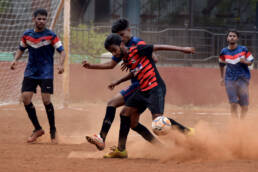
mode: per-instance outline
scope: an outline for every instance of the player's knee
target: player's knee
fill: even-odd
[[[121,116],[130,116],[130,112],[129,108],[125,107],[121,110],[120,115]]]
[[[135,129],[137,127],[138,123],[139,122],[133,121],[131,121],[130,126],[131,129]]]
[[[52,102],[49,100],[43,100],[43,104],[46,105],[50,104]]]

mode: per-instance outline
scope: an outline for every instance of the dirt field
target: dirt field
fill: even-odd
[[[77,66],[72,66],[71,71],[70,102],[68,107],[64,108],[55,102],[56,120],[59,144],[50,144],[47,118],[42,104],[35,104],[39,120],[45,131],[45,135],[40,138],[36,144],[27,144],[26,139],[31,133],[32,127],[22,104],[0,106],[0,171],[34,172],[53,171],[60,171],[64,172],[73,171],[138,171],[185,171],[218,171],[223,172],[258,171],[258,125],[257,108],[255,104],[258,100],[256,91],[258,82],[257,71],[253,71],[253,76],[250,88],[250,112],[248,118],[244,121],[234,121],[230,118],[228,106],[224,88],[219,86],[219,76],[218,69],[168,68],[160,68],[160,72],[167,84],[167,92],[165,114],[186,125],[196,129],[196,134],[190,137],[186,137],[176,131],[172,131],[168,135],[158,138],[164,143],[164,147],[155,147],[146,142],[131,130],[127,145],[129,159],[103,159],[102,156],[107,152],[109,147],[117,144],[119,125],[119,108],[113,125],[107,139],[106,149],[98,152],[95,147],[85,141],[84,137],[98,132],[104,116],[106,103],[112,96],[127,84],[121,86],[113,91],[106,90],[106,85],[111,81],[123,75],[119,70],[106,72],[100,71],[86,71]],[[141,122],[150,128],[151,118],[149,111],[141,115]]]

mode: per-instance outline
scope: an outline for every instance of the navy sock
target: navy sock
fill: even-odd
[[[126,149],[126,144],[127,138],[130,128],[130,117],[124,116],[120,116],[121,121],[120,124],[119,139],[118,148],[121,152],[122,151]]]
[[[35,130],[39,130],[42,129],[38,121],[35,108],[33,104],[31,103],[27,105],[23,105],[25,106],[25,110],[26,110],[29,117],[35,129]]]
[[[49,103],[51,104],[45,105],[45,108],[47,115],[50,127],[50,131],[53,132],[57,131],[56,130],[55,123],[54,108],[52,104],[53,103]]]
[[[175,126],[179,131],[184,132],[188,131],[189,129],[176,121],[170,118],[167,118],[170,120],[172,127]]]
[[[116,109],[115,107],[111,106],[107,106],[106,111],[106,113],[103,121],[102,126],[100,133],[100,135],[102,138],[105,143],[105,141],[106,137],[109,131],[113,121],[115,117]]]
[[[139,123],[138,124],[136,127],[132,128],[133,130],[140,134],[143,138],[149,142],[152,142],[156,139],[153,135],[146,127]]]

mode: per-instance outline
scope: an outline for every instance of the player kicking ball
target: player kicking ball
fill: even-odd
[[[118,147],[114,148],[109,154],[104,155],[104,158],[126,158],[128,155],[126,149],[126,142],[127,138],[130,128],[134,128],[137,127],[140,116],[147,108],[151,111],[153,119],[164,114],[164,109],[166,88],[165,84],[160,75],[152,58],[152,53],[155,51],[165,50],[172,51],[179,51],[185,53],[194,53],[195,49],[191,47],[183,47],[168,45],[142,45],[134,46],[129,48],[125,46],[120,36],[116,34],[110,34],[105,41],[105,48],[114,56],[123,60],[126,65],[134,76],[138,81],[140,85],[139,89],[132,94],[125,103],[123,110],[122,108],[123,113],[120,116],[121,121],[120,126]],[[190,129],[186,128],[186,132],[190,132]],[[172,126],[175,121],[171,119]]]
[[[10,67],[13,71],[17,63],[18,59],[20,59],[26,49],[28,49],[29,55],[28,62],[24,74],[24,80],[23,78],[21,93],[22,91],[22,100],[24,104],[26,112],[34,127],[32,134],[27,141],[28,143],[32,143],[36,141],[38,137],[42,136],[45,133],[38,121],[35,108],[31,100],[32,100],[33,95],[36,91],[37,86],[40,86],[42,99],[47,115],[50,127],[50,135],[52,143],[56,143],[56,132],[54,112],[54,108],[51,102],[51,94],[53,94],[53,85],[54,63],[53,54],[54,56],[55,48],[60,54],[60,63],[58,67],[58,73],[61,74],[64,72],[63,63],[64,65],[65,54],[64,49],[59,39],[54,32],[46,28],[47,18],[47,11],[44,9],[37,9],[33,15],[34,29],[32,29],[25,31],[22,37],[19,48],[16,53],[14,60]]]

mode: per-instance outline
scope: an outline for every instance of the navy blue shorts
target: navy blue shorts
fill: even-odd
[[[36,93],[36,89],[38,85],[40,86],[41,90],[42,93],[46,93],[53,94],[53,79],[35,79],[27,77],[24,77],[24,79],[22,83],[22,87],[21,91],[24,92],[29,91],[27,92],[32,92]]]
[[[234,81],[228,80],[225,81],[225,85],[228,98],[230,103],[236,103],[240,105],[241,106],[245,106],[249,105],[249,94],[248,92],[249,80],[243,78],[239,78],[239,79]]]
[[[124,97],[125,103],[131,95],[138,89],[140,88],[140,86],[138,82],[133,82],[135,83],[132,83],[129,87],[125,89],[120,91],[121,95]]]
[[[146,91],[143,92],[143,91],[138,90],[131,95],[126,102],[125,105],[129,107],[133,107],[138,109],[138,113],[140,113],[140,114],[146,110],[147,107],[151,112],[153,114],[163,114],[164,112],[165,96],[166,92],[166,88],[167,87],[158,85],[150,90]]]

